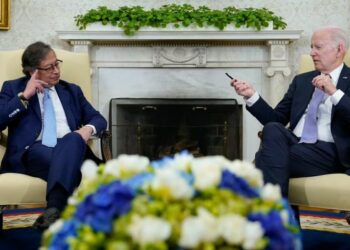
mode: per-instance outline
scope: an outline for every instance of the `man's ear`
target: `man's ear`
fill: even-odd
[[[339,56],[344,56],[346,52],[344,43],[339,43],[337,50]]]

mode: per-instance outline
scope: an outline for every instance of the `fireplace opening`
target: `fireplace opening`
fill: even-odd
[[[151,99],[129,98],[115,98],[110,101],[109,125],[112,136],[112,156],[116,157],[121,154],[137,154],[146,156],[153,160],[166,156],[171,156],[183,150],[187,150],[195,156],[222,155],[232,160],[237,158],[242,159],[242,105],[239,105],[235,99]]]

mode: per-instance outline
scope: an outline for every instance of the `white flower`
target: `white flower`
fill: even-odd
[[[277,201],[281,199],[281,193],[280,186],[278,185],[274,185],[270,183],[268,183],[262,188],[261,193],[261,195],[262,199],[268,201],[273,201],[271,202]]]
[[[51,225],[50,226],[48,230],[51,234],[55,234],[55,233],[59,232],[62,227],[64,223],[63,219],[59,219],[57,220]]]
[[[194,158],[193,155],[189,154],[182,153],[178,153],[174,156],[173,160],[168,163],[169,167],[173,167],[173,168],[187,172],[189,171],[191,164]]]
[[[289,222],[289,214],[287,210],[285,209],[284,209],[280,211],[280,215],[284,225],[287,225]]]
[[[200,243],[205,242],[212,242],[216,240],[219,236],[219,226],[218,219],[205,209],[200,207],[198,210],[198,216],[194,216],[186,218],[182,223],[181,228],[181,233],[179,241],[179,246],[187,248],[193,248],[197,247]]]
[[[244,233],[245,235],[243,245],[243,249],[247,249],[248,250],[252,249],[256,249],[256,245],[259,240],[263,237],[264,233],[264,231],[262,227],[259,222],[247,222],[247,223],[244,229]]]
[[[121,155],[116,159],[114,159],[107,162],[105,168],[105,172],[106,174],[110,174],[116,177],[123,177],[132,175],[146,171],[148,166],[150,162],[148,158],[143,156],[135,155]]]
[[[157,194],[165,198],[176,199],[189,199],[193,197],[194,191],[190,184],[179,174],[177,170],[170,168],[161,168],[156,170],[154,179],[151,183],[151,189]]]
[[[165,241],[170,237],[171,233],[171,225],[166,221],[162,219],[152,216],[147,216],[142,218],[138,216],[134,216],[131,223],[128,227],[127,231],[134,241],[139,243],[139,244],[143,245],[147,243],[153,243],[159,241]]]
[[[261,170],[255,167],[252,163],[239,160],[235,160],[229,164],[225,165],[228,170],[238,176],[244,179],[251,185],[254,187],[262,187],[263,185],[263,176]]]
[[[244,239],[245,233],[244,229],[246,224],[246,219],[242,216],[238,214],[227,214],[229,215],[224,215],[219,218],[219,230],[220,236],[222,236],[224,240],[230,244],[239,245],[237,244],[242,244],[242,243]]]
[[[179,241],[179,246],[187,248],[194,248],[198,246],[201,242],[204,229],[204,225],[203,224],[198,218],[199,217],[188,217],[182,222],[181,229],[181,235]]]
[[[81,168],[82,178],[82,180],[91,180],[97,177],[97,173],[98,167],[94,161],[90,160],[85,160]]]
[[[71,205],[75,206],[79,204],[79,200],[75,197],[77,196],[70,196],[68,199],[67,203],[70,205]]]
[[[216,156],[210,157],[203,157],[197,158],[192,161],[192,165],[191,167],[193,175],[195,180],[194,185],[198,190],[204,190],[208,188],[215,187],[219,184],[221,180],[222,170],[223,166],[228,162],[224,157]]]

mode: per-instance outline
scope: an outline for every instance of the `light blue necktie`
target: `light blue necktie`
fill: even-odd
[[[300,141],[300,143],[314,143],[317,141],[318,137],[317,120],[317,116],[318,108],[323,99],[325,93],[321,90],[317,88],[316,87],[311,100],[305,117],[305,121]]]
[[[47,88],[44,89],[43,106],[44,114],[43,125],[43,129],[42,144],[49,147],[53,147],[55,146],[57,142],[56,121],[55,112],[53,106],[52,100],[51,99],[49,93],[50,90]]]

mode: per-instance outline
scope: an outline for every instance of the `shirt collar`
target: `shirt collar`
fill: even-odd
[[[344,65],[344,63],[343,63],[340,65],[335,69],[331,72],[329,73],[335,85],[337,85],[338,80],[340,76],[342,69]]]

